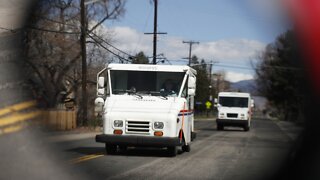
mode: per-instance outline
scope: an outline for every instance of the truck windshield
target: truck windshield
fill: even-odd
[[[110,70],[111,83],[112,89],[111,88],[112,94],[120,94],[131,93],[142,94],[140,95],[146,94],[156,96],[177,96],[182,85],[183,79],[186,72],[161,72],[139,71],[115,70]]]
[[[221,106],[230,107],[242,107],[240,108],[248,107],[248,98],[244,97],[219,97],[219,103]]]

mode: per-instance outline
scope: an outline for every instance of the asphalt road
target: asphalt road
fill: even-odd
[[[270,179],[280,168],[282,164],[290,154],[290,148],[293,144],[293,139],[280,129],[278,125],[271,120],[263,119],[255,119],[252,124],[252,128],[249,132],[245,132],[240,128],[227,128],[223,131],[217,131],[215,121],[203,120],[205,121],[196,121],[195,125],[198,133],[197,138],[191,145],[191,152],[181,152],[175,157],[168,157],[166,149],[146,148],[130,148],[126,151],[122,152],[117,155],[109,155],[105,153],[104,144],[96,143],[93,138],[74,141],[55,143],[61,153],[61,158],[66,160],[70,167],[77,172],[85,174],[96,179]]]

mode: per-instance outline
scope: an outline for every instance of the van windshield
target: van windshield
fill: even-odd
[[[112,89],[111,88],[112,94],[117,94],[134,93],[142,95],[145,94],[156,96],[177,96],[182,85],[183,79],[186,72],[168,72],[138,71],[116,70],[110,70],[111,83]]]
[[[228,107],[242,107],[240,108],[248,107],[248,98],[244,97],[219,97],[219,103],[221,106]]]

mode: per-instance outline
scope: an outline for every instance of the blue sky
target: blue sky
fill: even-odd
[[[212,60],[220,62],[214,67],[214,71],[226,71],[229,80],[234,81],[253,78],[254,74],[254,70],[221,67],[224,65],[229,65],[244,66],[250,68],[250,62],[254,61],[256,54],[263,50],[266,44],[273,42],[277,35],[285,31],[287,25],[284,22],[278,6],[271,0],[167,0],[158,0],[158,31],[169,33],[165,35],[158,36],[158,53],[163,53],[174,64],[187,63],[180,60],[188,55],[188,45],[182,44],[182,40],[190,40],[199,41],[200,45],[195,45],[193,49],[193,54],[208,61]],[[148,56],[152,56],[152,36],[144,35],[143,32],[153,32],[153,3],[149,0],[127,0],[125,14],[119,20],[107,22],[106,27],[113,30],[115,34],[113,39],[118,47],[133,54],[143,50]]]

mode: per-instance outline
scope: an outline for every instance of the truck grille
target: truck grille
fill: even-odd
[[[230,118],[237,118],[238,116],[238,114],[236,113],[227,113],[227,117]]]
[[[129,134],[149,134],[151,125],[150,121],[139,121],[127,120],[126,123],[126,133]]]

